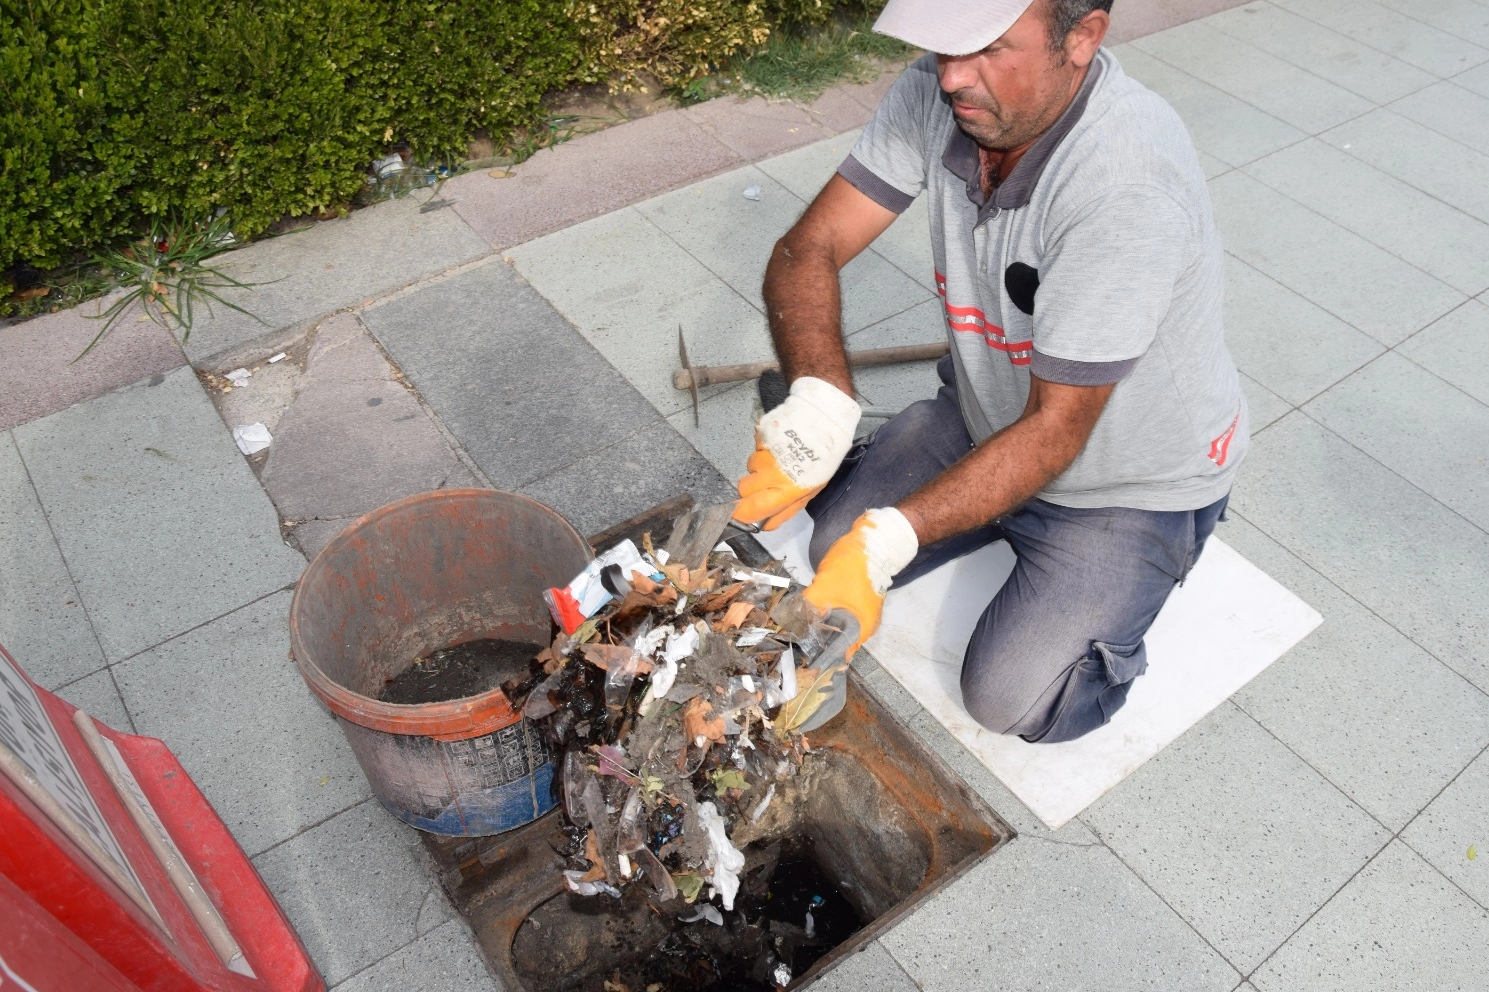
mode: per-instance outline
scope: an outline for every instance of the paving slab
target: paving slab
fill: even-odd
[[[897,962],[883,947],[880,942],[876,941],[866,945],[856,954],[841,961],[825,976],[810,987],[815,992],[863,992],[868,989],[877,992],[919,992],[919,986],[910,979]]]
[[[509,170],[478,171],[459,176],[444,185],[443,196],[455,203],[455,211],[494,248],[504,249],[741,164],[741,156],[711,134],[684,110],[670,110],[602,130],[543,150],[510,171],[510,178],[493,178],[492,172],[504,176]]]
[[[659,420],[630,438],[598,451],[522,487],[520,491],[561,512],[582,536],[596,533],[684,492],[690,493],[700,506],[737,499],[732,484],[665,421]]]
[[[215,316],[198,316],[185,351],[195,367],[221,371],[274,353],[326,315],[385,294],[456,265],[489,253],[490,247],[449,208],[422,211],[432,195],[421,191],[278,237],[256,242],[222,257],[221,270],[239,280],[259,284],[249,291],[224,291],[223,296],[244,307],[257,319],[219,307]]]
[[[1376,103],[1387,103],[1438,81],[1436,76],[1353,39],[1263,0],[1213,15],[1204,21],[1206,25],[1246,42]]]
[[[1342,381],[1304,407],[1308,415],[1483,529],[1489,530],[1489,407],[1398,354],[1388,352]]]
[[[917,198],[873,243],[872,250],[935,294],[935,267],[930,236],[928,199]]]
[[[6,357],[0,364],[0,431],[24,423],[157,373],[162,373],[185,364],[185,356],[171,332],[136,311],[127,314],[86,356],[80,357],[105,323],[88,317],[105,310],[122,295],[122,290],[94,302],[0,328],[0,353]]]
[[[1128,74],[1167,100],[1183,119],[1198,150],[1232,167],[1240,166],[1305,138],[1305,132],[1128,44],[1116,50],[1120,64]]]
[[[632,389],[585,339],[508,265],[495,260],[365,311],[362,318],[405,375],[494,485],[513,491],[632,434],[658,418],[642,396]]]
[[[1293,406],[1242,372],[1240,378],[1243,391],[1247,399],[1251,428],[1253,437],[1292,410]]]
[[[348,312],[321,323],[294,401],[280,418],[260,477],[283,518],[296,520],[352,518],[406,495],[437,489],[477,484],[396,370],[390,367],[357,316]]]
[[[254,864],[294,926],[329,986],[334,986],[445,923],[452,915],[429,871],[416,833],[370,800],[328,820],[253,858]]]
[[[1237,704],[1389,829],[1400,830],[1489,742],[1489,697],[1234,512],[1215,532],[1324,615],[1322,626],[1233,697]]]
[[[1350,3],[1345,0],[1273,0],[1281,7],[1441,77],[1450,76],[1489,59],[1489,51],[1407,15],[1375,3]]]
[[[1390,105],[1390,109],[1482,153],[1489,154],[1489,98],[1449,82],[1442,82],[1405,97]]]
[[[1245,2],[1245,0],[1127,0],[1113,8],[1111,28],[1108,33],[1108,44],[1117,44],[1157,32],[1186,21],[1207,16]]]
[[[1134,46],[1310,134],[1318,132],[1373,109],[1374,104],[1348,90],[1201,21],[1193,21],[1132,42]]]
[[[1463,302],[1465,294],[1241,172],[1232,172],[1210,182],[1216,217],[1230,253],[1384,344],[1393,346]]]
[[[124,704],[112,674],[106,668],[55,690],[59,696],[113,729],[126,733],[138,733]]]
[[[1489,97],[1489,63],[1485,63],[1452,77],[1452,81],[1456,84],[1480,95]]]
[[[191,368],[180,368],[19,427],[13,433],[108,661],[115,662],[290,584],[299,575],[305,561],[280,539],[277,514],[235,446]]]
[[[805,202],[811,202],[851,152],[861,132],[852,130],[794,151],[760,161],[755,166]]]
[[[1250,978],[1260,992],[1356,992],[1362,988],[1387,992],[1428,989],[1438,992],[1472,992],[1483,988],[1483,948],[1489,940],[1489,915],[1399,841],[1393,842]]]
[[[308,691],[289,657],[289,592],[280,592],[247,606],[113,668],[127,707],[139,732],[163,739],[176,754],[250,857],[369,797],[370,788],[337,724]]]
[[[336,986],[336,992],[406,992],[416,989],[420,992],[501,992],[501,987],[485,966],[468,927],[459,919],[446,922]]]
[[[1482,222],[1322,141],[1308,140],[1244,167],[1246,173],[1472,297],[1489,288],[1489,225]]]
[[[1081,819],[1173,908],[1243,973],[1251,971],[1390,840],[1390,833],[1241,710],[1225,703],[1082,815]]]
[[[1481,179],[1489,170],[1489,156],[1383,107],[1321,134],[1320,139],[1458,209],[1482,222],[1489,222],[1489,187]]]
[[[840,85],[828,89],[806,106],[808,113],[825,129],[834,134],[862,127],[871,118],[874,108],[855,98]],[[891,67],[882,74],[892,81],[903,71],[898,67]]]
[[[1447,665],[1482,688],[1489,688],[1489,603],[1481,593],[1489,581],[1489,535],[1298,411],[1269,428],[1250,450],[1247,472],[1231,500],[1236,511]]]
[[[762,97],[725,96],[687,108],[683,112],[685,116],[721,144],[733,151],[743,161],[752,161],[805,145],[843,130],[830,125],[826,114],[816,114],[792,101],[781,100],[769,101]],[[848,103],[862,114],[863,110],[857,102],[840,98],[824,105],[824,109],[837,112],[831,115],[840,119]],[[864,121],[859,120],[848,127],[861,125]]]
[[[0,433],[0,567],[0,642],[38,684],[52,691],[104,666],[105,659],[66,564],[57,545],[10,432]]]
[[[989,989],[1056,990],[1232,990],[1241,977],[1105,847],[1061,844],[1019,838],[956,881],[880,940],[925,992],[966,992]]]
[[[690,408],[669,415],[667,422],[716,468],[722,477],[732,484],[745,474],[747,460],[755,449],[754,426],[761,413],[756,383],[752,381],[743,383],[703,400],[700,404],[697,426]]]
[[[1479,300],[1471,300],[1399,345],[1399,352],[1462,390],[1482,403],[1489,404],[1489,306]]]
[[[1485,818],[1485,810],[1489,808],[1489,752],[1483,752],[1459,774],[1402,833],[1402,840],[1483,907],[1489,910],[1489,824]]]
[[[1489,8],[1472,0],[1377,0],[1382,5],[1414,19],[1428,24],[1450,35],[1473,43],[1484,48],[1489,48]]]

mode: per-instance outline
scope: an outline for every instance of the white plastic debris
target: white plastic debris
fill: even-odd
[[[673,631],[668,627],[664,626],[655,628],[637,639],[634,648],[638,656],[647,659],[651,659]]]
[[[725,910],[731,910],[740,884],[738,875],[745,865],[745,855],[732,845],[727,835],[725,823],[713,802],[702,802],[695,807],[698,819],[707,832],[709,845],[709,862],[714,866],[709,881],[718,892]]]
[[[706,920],[714,925],[723,926],[723,917],[718,908],[708,903],[697,903],[689,914],[678,917],[680,923],[691,923]]]
[[[227,373],[224,377],[236,387],[240,387],[246,384],[252,373],[246,368],[241,367]]]
[[[698,647],[699,639],[699,632],[695,627],[689,626],[680,631],[671,631],[668,637],[667,644],[662,653],[664,663],[678,663],[692,656]]]
[[[272,435],[263,423],[255,423],[248,425],[241,425],[234,428],[232,433],[235,441],[241,452],[246,456],[252,455],[270,446],[272,442]]]
[[[748,627],[740,630],[735,642],[736,648],[744,648],[753,647],[757,645],[773,632],[771,629],[762,627]]]
[[[794,650],[789,645],[782,653],[778,665],[778,672],[781,683],[781,694],[783,702],[794,699],[798,691],[794,659]]]
[[[280,352],[266,360],[270,364],[274,364],[285,359],[288,355],[284,352]]]
[[[659,580],[664,577],[659,573],[653,573],[631,540],[623,540],[597,557],[564,588],[546,590],[543,595],[556,623],[568,633],[572,633],[584,619],[590,617],[614,597],[601,581],[601,572],[610,565],[618,565],[625,576],[637,571]]]
[[[757,823],[765,813],[771,802],[775,793],[775,784],[771,783],[768,787],[761,801],[749,814],[750,822]]]
[[[618,889],[604,881],[597,881],[587,882],[581,880],[585,873],[571,870],[565,870],[564,875],[566,887],[571,891],[581,896],[591,896],[605,894],[615,898],[620,898],[621,894]]]
[[[791,967],[783,961],[777,965],[772,974],[772,979],[777,986],[788,986],[793,978]]]
[[[815,920],[811,911],[807,910],[805,916],[805,924],[804,928],[806,935],[809,939],[814,938],[816,934],[815,927]]]
[[[374,173],[380,178],[387,178],[397,173],[405,171],[408,167],[402,156],[396,151],[382,158],[376,160],[372,163]]]
[[[722,541],[713,548],[714,553],[729,555],[737,558],[737,555],[732,547],[726,542]]]
[[[654,702],[664,697],[674,684],[678,672],[677,661],[669,657],[664,657],[661,662],[653,671],[648,691],[638,707],[638,715],[645,716]]]
[[[742,194],[745,199],[753,201],[758,201],[761,199],[762,189],[757,183],[746,188]]]
[[[756,582],[763,583],[776,588],[786,589],[790,587],[791,582],[789,578],[752,570],[733,570],[732,577],[735,581]]]

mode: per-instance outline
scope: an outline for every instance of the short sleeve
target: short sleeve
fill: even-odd
[[[935,118],[940,89],[933,56],[924,56],[903,72],[880,103],[855,145],[850,155],[838,169],[840,175],[879,204],[897,213],[906,209],[926,186],[927,136]]]
[[[1114,188],[1092,199],[1052,230],[1039,268],[1037,298],[1032,321],[1033,354],[1030,372],[1045,380],[1082,385],[1109,384],[1120,380],[1147,351],[1172,303],[1175,286],[1192,251],[1194,232],[1190,217],[1170,195],[1152,187],[1136,185]]]

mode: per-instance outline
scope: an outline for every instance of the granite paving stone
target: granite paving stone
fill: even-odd
[[[492,178],[509,170],[481,170],[459,176],[444,185],[443,196],[455,203],[455,211],[494,248],[504,249],[741,164],[740,156],[704,129],[684,110],[671,110],[627,122],[544,149],[510,171],[510,178]],[[604,169],[597,174],[595,163],[604,162]]]
[[[671,372],[678,367],[678,327],[683,329],[691,362],[696,366],[761,361],[772,355],[764,315],[636,210],[627,208],[514,249],[510,254],[520,274],[562,313],[657,411],[665,415],[692,407],[688,392],[674,389]],[[725,387],[703,388],[700,394],[710,397]]]
[[[1343,0],[1274,0],[1277,5],[1441,77],[1450,76],[1489,59],[1489,51],[1407,15],[1373,2],[1350,3]]]
[[[490,247],[450,209],[422,210],[432,197],[422,191],[282,236],[259,241],[223,257],[221,270],[242,281],[259,284],[247,291],[224,291],[223,296],[244,307],[258,320],[220,307],[214,316],[199,315],[185,349],[195,367],[225,371],[254,358],[268,357],[327,314],[369,300],[490,252]]]
[[[1371,110],[1373,103],[1289,62],[1279,59],[1233,36],[1228,36],[1202,21],[1194,21],[1135,41],[1132,45],[1308,133],[1315,133]]]
[[[138,733],[127,711],[111,672],[106,668],[55,690],[59,696],[112,729],[125,733]]]
[[[1399,114],[1485,154],[1489,154],[1489,98],[1456,85],[1451,82],[1441,82],[1396,101],[1388,108]]]
[[[858,83],[848,83],[840,84],[835,88],[870,111],[874,110],[889,91],[901,73],[901,67],[892,67],[886,69],[873,79]]]
[[[935,289],[935,267],[930,236],[928,197],[918,197],[872,244],[872,250],[895,266],[902,272],[919,282],[934,295]]]
[[[253,858],[254,864],[304,942],[328,985],[333,986],[435,929],[451,917],[430,871],[415,832],[369,799]]]
[[[923,711],[919,701],[906,690],[895,677],[882,668],[870,654],[874,664],[865,668],[862,673],[864,682],[868,687],[902,722],[909,723]],[[868,654],[868,650],[864,647],[860,652]]]
[[[1489,910],[1489,823],[1484,814],[1489,808],[1489,752],[1482,753],[1452,781],[1402,833],[1402,840],[1483,907]]]
[[[722,477],[731,484],[744,475],[746,462],[755,449],[754,426],[761,413],[756,382],[752,380],[735,386],[701,401],[697,426],[690,408],[668,415],[667,422],[716,468]]]
[[[1080,816],[1081,820],[1242,973],[1251,971],[1391,839],[1389,832],[1237,707],[1226,702]]]
[[[659,419],[633,436],[591,454],[551,474],[526,484],[519,491],[560,511],[582,536],[596,533],[684,492],[690,493],[699,506],[737,499],[733,486],[668,423]]]
[[[1241,977],[1105,847],[1061,844],[1019,838],[942,891],[881,938],[881,942],[925,992],[971,992],[975,990],[1014,988],[1024,990],[1185,990],[1191,992],[1234,989]]]
[[[1468,302],[1401,344],[1397,351],[1482,402],[1489,405],[1489,306],[1477,299]]]
[[[809,987],[816,992],[918,992],[919,986],[911,980],[880,942],[875,941],[865,945],[860,952],[840,961],[823,977]]]
[[[1320,139],[1458,209],[1483,222],[1489,222],[1489,186],[1481,180],[1489,171],[1489,156],[1383,107],[1321,134]]]
[[[1377,0],[1380,4],[1414,19],[1428,24],[1451,36],[1465,40],[1484,48],[1489,48],[1489,8],[1472,0]]]
[[[835,134],[862,127],[872,117],[872,109],[852,97],[842,87],[831,87],[804,107],[808,113],[827,132]],[[897,74],[898,70],[889,70]]]
[[[105,321],[89,318],[106,310],[122,295],[122,291],[67,310],[0,327],[0,421],[0,430],[25,423],[108,391],[185,364],[185,355],[170,331],[135,310],[125,315],[86,356],[83,352],[102,329]]]
[[[1228,347],[1240,370],[1291,404],[1302,404],[1381,354],[1384,346],[1234,256],[1227,256],[1224,320]]]
[[[936,361],[924,360],[854,369],[854,383],[866,407],[898,411],[919,400],[932,398],[941,385]],[[915,344],[938,344],[946,339],[945,324],[939,301],[928,301],[850,336],[845,343],[850,350],[873,349]]]
[[[1216,531],[1221,538],[1320,612],[1324,624],[1235,695],[1235,703],[1392,831],[1399,830],[1489,742],[1489,697],[1234,512]]]
[[[278,422],[261,479],[284,519],[351,518],[409,494],[442,488],[475,485],[475,480],[395,371],[388,364],[355,314],[335,315],[320,325],[294,400]]]
[[[851,152],[860,134],[860,130],[852,130],[787,153],[757,162],[756,167],[796,195],[804,203],[812,201]]]
[[[309,692],[289,657],[289,592],[281,592],[262,599],[114,667],[113,671],[138,731],[166,741],[250,857],[367,798],[370,788],[338,725]]]
[[[1489,226],[1336,148],[1317,140],[1308,140],[1245,167],[1248,174],[1360,236],[1380,246],[1470,296],[1489,289]]]
[[[1298,411],[1269,428],[1249,450],[1247,474],[1231,500],[1235,510],[1440,660],[1482,688],[1489,688],[1489,602],[1482,594],[1489,580],[1489,535]]]
[[[363,320],[406,376],[495,486],[514,490],[627,436],[657,417],[645,400],[510,266],[494,260],[364,312]]]
[[[1210,183],[1216,215],[1228,252],[1386,345],[1394,345],[1463,302],[1464,295],[1443,282],[1240,172],[1231,172]]]
[[[1107,38],[1107,45],[1114,45],[1147,35],[1193,19],[1202,18],[1241,4],[1247,0],[1128,0],[1113,8],[1111,26]]]
[[[1279,119],[1128,44],[1117,50],[1119,62],[1128,74],[1166,99],[1183,119],[1198,150],[1232,167],[1243,165],[1303,139],[1305,133]]]
[[[1220,13],[1206,19],[1204,23],[1224,33],[1240,39],[1376,103],[1387,103],[1431,84],[1437,80],[1436,76],[1314,22],[1262,0]]]
[[[1480,95],[1489,97],[1489,61],[1452,77],[1452,81],[1456,84]]]
[[[1292,410],[1293,408],[1286,400],[1278,396],[1242,372],[1240,378],[1243,391],[1247,399],[1251,430],[1253,437]]]
[[[1345,379],[1304,407],[1305,413],[1482,528],[1489,530],[1489,407],[1440,378],[1396,353],[1387,353]]]
[[[1489,914],[1446,880],[1398,840],[1380,854],[1250,978],[1260,992],[1355,992],[1364,988],[1386,992],[1427,989],[1437,992],[1474,992],[1483,988],[1483,948],[1489,941]]]
[[[191,370],[183,367],[19,427],[13,433],[108,661],[117,661],[295,581],[305,560],[281,541],[276,513]]]
[[[745,161],[750,161],[796,148],[832,134],[840,129],[829,127],[822,117],[791,101],[779,100],[768,101],[762,97],[725,96],[686,108],[683,113],[707,133]]]
[[[501,992],[501,987],[485,966],[468,927],[461,920],[448,920],[419,938],[337,985],[335,992],[406,992],[416,989],[420,992]]]
[[[104,667],[103,653],[34,490],[10,432],[0,433],[0,643],[37,683],[50,690]]]

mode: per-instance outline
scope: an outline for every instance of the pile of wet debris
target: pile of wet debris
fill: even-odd
[[[767,850],[768,872],[730,839],[749,834],[799,776],[811,747],[806,733],[837,712],[853,622],[836,613],[825,618],[808,603],[777,561],[748,567],[722,538],[729,521],[727,505],[680,517],[665,548],[654,548],[649,534],[608,547],[569,585],[544,595],[561,631],[538,656],[528,677],[504,686],[525,717],[540,721],[562,763],[559,788],[567,821],[564,880],[569,892],[601,903],[646,901],[652,912],[694,927],[670,928],[666,940],[602,982],[606,992],[656,992],[686,988],[781,988],[860,924],[851,908],[788,840]]]

